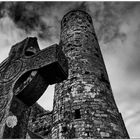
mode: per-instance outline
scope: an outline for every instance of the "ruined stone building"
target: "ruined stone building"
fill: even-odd
[[[29,124],[30,128],[32,125],[32,131],[41,135],[45,138],[95,138],[129,138],[126,128],[121,115],[119,112],[115,102],[103,59],[98,42],[90,15],[83,11],[77,10],[67,13],[63,18],[61,24],[61,31],[60,44],[68,60],[69,66],[69,74],[68,79],[63,82],[56,84],[54,96],[53,111],[44,113],[44,115],[38,114],[37,119],[31,121]],[[38,127],[46,118],[44,126]]]
[[[63,18],[61,22],[61,33],[59,47],[61,47],[68,61],[68,78],[62,82],[56,84],[55,89],[53,105],[53,111],[46,111],[40,106],[36,103],[30,108],[29,118],[27,132],[24,138],[51,138],[55,139],[90,138],[129,138],[123,119],[116,105],[113,95],[108,76],[98,42],[94,29],[92,20],[89,14],[83,11],[79,10],[73,10],[66,14]]]

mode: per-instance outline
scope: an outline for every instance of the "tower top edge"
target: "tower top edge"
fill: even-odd
[[[66,13],[63,17],[65,17],[71,13],[75,13],[80,12],[78,13],[88,14],[86,15],[90,16],[89,13],[84,10],[80,9],[74,9]]]
[[[74,13],[76,16],[77,13],[81,15],[83,15],[83,18],[85,15],[90,22],[91,24],[92,22],[92,18],[89,13],[83,10],[79,9],[74,9],[66,13],[63,17],[61,21],[61,26],[62,24],[63,23],[65,19],[71,17]]]

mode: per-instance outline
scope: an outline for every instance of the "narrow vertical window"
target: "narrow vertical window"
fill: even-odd
[[[74,116],[76,120],[77,119],[80,119],[81,118],[80,109],[76,109],[75,112]]]

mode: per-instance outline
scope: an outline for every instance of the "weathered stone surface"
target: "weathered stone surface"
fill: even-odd
[[[68,75],[68,67],[67,60],[61,48],[56,44],[42,50],[40,50],[36,38],[32,38],[30,37],[15,45],[11,48],[8,58],[0,64],[0,90],[1,94],[0,99],[0,115],[0,138],[2,138],[4,133],[5,133],[3,137],[11,138],[24,138],[24,133],[23,132],[19,132],[19,134],[15,135],[16,130],[22,131],[22,129],[24,129],[24,124],[27,124],[28,120],[28,115],[25,115],[25,119],[23,113],[24,112],[24,108],[21,104],[23,103],[28,106],[30,106],[34,104],[40,97],[44,92],[49,84],[53,84],[57,82],[60,82],[66,79]],[[14,111],[16,110],[18,111],[14,113],[20,118],[20,120],[18,124],[21,126],[15,127],[17,128],[8,135],[10,136],[6,136],[10,130],[5,130],[5,132],[4,132],[5,124],[7,118],[10,110]],[[14,96],[15,96],[22,101],[19,104],[18,102],[19,106],[17,105],[17,101],[13,100]],[[26,119],[26,123],[23,124],[22,120],[22,118],[24,122]],[[20,111],[19,108],[17,108],[21,106],[22,109]]]
[[[34,133],[34,135],[38,135],[38,137],[41,136],[43,138],[51,138],[51,134],[52,122],[52,112],[44,110],[41,106],[36,103],[37,104],[34,104],[31,108],[30,116],[28,124],[28,130],[29,130],[28,134],[32,139],[33,137],[33,134],[31,135],[30,136],[31,132]],[[35,136],[34,137],[35,139]]]
[[[10,107],[10,111],[8,115],[9,117],[10,113],[10,112],[15,116],[17,117],[17,122],[16,126],[12,127],[14,128],[8,127],[6,124],[5,127],[3,138],[7,138],[6,139],[10,138],[17,139],[15,138],[20,138],[24,139],[26,135],[28,123],[28,120],[30,112],[30,108],[27,106],[22,102],[15,96],[14,96],[12,100],[12,102]]]
[[[74,10],[65,15],[62,20],[61,25],[61,31],[60,44],[68,60],[69,68],[69,74],[68,79],[61,83],[55,85],[55,89],[54,100],[53,113],[53,117],[52,138],[70,138],[71,133],[70,130],[72,125],[74,129],[74,133],[72,138],[129,138],[128,134],[122,119],[119,112],[115,102],[113,96],[111,88],[105,66],[96,35],[94,29],[91,17],[87,13],[83,11],[78,10]],[[112,126],[111,122],[114,124]]]

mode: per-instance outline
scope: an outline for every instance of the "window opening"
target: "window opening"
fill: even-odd
[[[80,109],[76,109],[75,112],[74,116],[76,120],[77,119],[80,119],[81,118]]]
[[[88,131],[87,133],[86,131],[87,136],[89,137],[90,136]]]
[[[62,133],[66,133],[68,131],[67,126],[63,126],[62,129]]]

